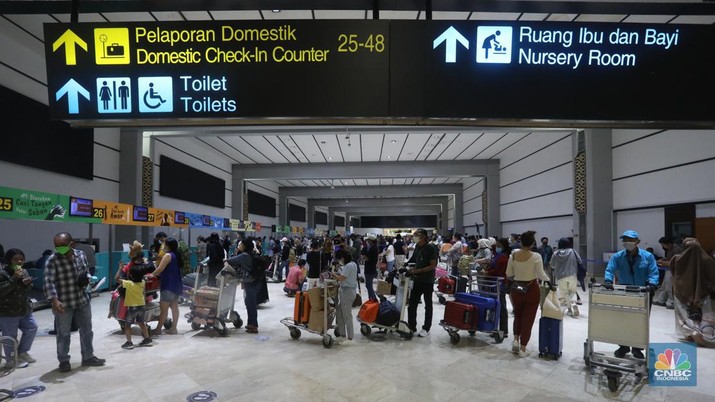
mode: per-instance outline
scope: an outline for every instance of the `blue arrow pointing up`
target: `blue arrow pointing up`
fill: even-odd
[[[433,49],[437,48],[442,42],[446,42],[446,53],[445,62],[450,63],[456,63],[456,46],[457,40],[461,44],[467,49],[469,49],[469,41],[458,31],[451,25],[447,30],[443,32],[440,36],[433,41]]]
[[[56,92],[56,101],[58,101],[65,95],[67,94],[69,114],[79,114],[79,95],[82,95],[85,99],[90,100],[90,95],[88,91],[73,79],[71,79]]]

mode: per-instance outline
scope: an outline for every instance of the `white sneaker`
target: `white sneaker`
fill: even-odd
[[[419,332],[418,337],[427,337],[429,335],[429,331],[428,331],[424,329],[423,329]]]
[[[579,310],[577,305],[573,305],[572,310],[573,308],[573,317],[576,317],[580,315]]]
[[[341,344],[348,338],[338,336],[334,338],[334,342],[337,344]]]
[[[514,340],[512,343],[512,352],[515,354],[519,353],[520,349],[520,343],[518,340]]]
[[[20,353],[19,354],[19,359],[23,360],[28,363],[35,363],[36,361],[30,354],[26,352],[22,352]]]
[[[14,359],[8,359],[4,367],[5,369],[20,368],[24,368],[28,367],[28,362],[25,361],[21,359],[18,359],[17,364]]]
[[[349,346],[354,344],[354,341],[351,339],[342,338],[345,339],[339,344],[342,346]]]
[[[529,356],[530,354],[531,353],[527,350],[525,351],[519,350],[518,355],[521,358],[525,358]]]

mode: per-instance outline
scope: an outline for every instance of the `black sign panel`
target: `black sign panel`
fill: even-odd
[[[388,21],[227,21],[223,22],[92,24],[45,24],[45,31],[49,97],[52,117],[59,119],[127,119],[338,116],[353,117],[385,116],[388,112]]]
[[[497,22],[434,22],[425,24],[426,34],[423,50],[425,54],[424,87],[424,117],[439,117],[509,119],[619,120],[712,120],[715,103],[712,96],[705,96],[715,90],[715,76],[711,73],[715,60],[715,53],[710,50],[715,40],[715,30],[712,26],[633,24],[599,24],[528,22],[511,23]]]
[[[469,21],[229,21],[105,24],[45,24],[45,38],[51,117],[64,120],[97,120],[106,124],[152,120],[156,124],[176,124],[177,120],[212,119],[219,124],[236,124],[231,118],[299,118],[336,119],[365,117],[391,119],[460,119],[513,121],[556,120],[587,122],[713,122],[715,76],[710,71],[715,62],[715,26],[702,25]]]

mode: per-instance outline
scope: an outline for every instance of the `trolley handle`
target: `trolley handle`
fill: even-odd
[[[597,288],[603,288],[607,290],[615,290],[628,292],[635,293],[646,293],[650,290],[648,286],[626,285],[621,285],[609,283],[594,283],[589,284],[590,287]]]

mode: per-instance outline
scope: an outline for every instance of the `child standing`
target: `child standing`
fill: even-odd
[[[131,266],[129,273],[130,280],[122,280],[122,286],[125,290],[124,303],[127,308],[127,312],[125,320],[125,333],[127,341],[122,346],[123,349],[133,349],[134,345],[132,342],[132,332],[131,327],[136,321],[142,332],[143,340],[138,346],[152,346],[152,340],[149,335],[147,327],[145,323],[145,298],[144,294],[145,284],[143,278],[146,273],[144,268],[140,266]]]

